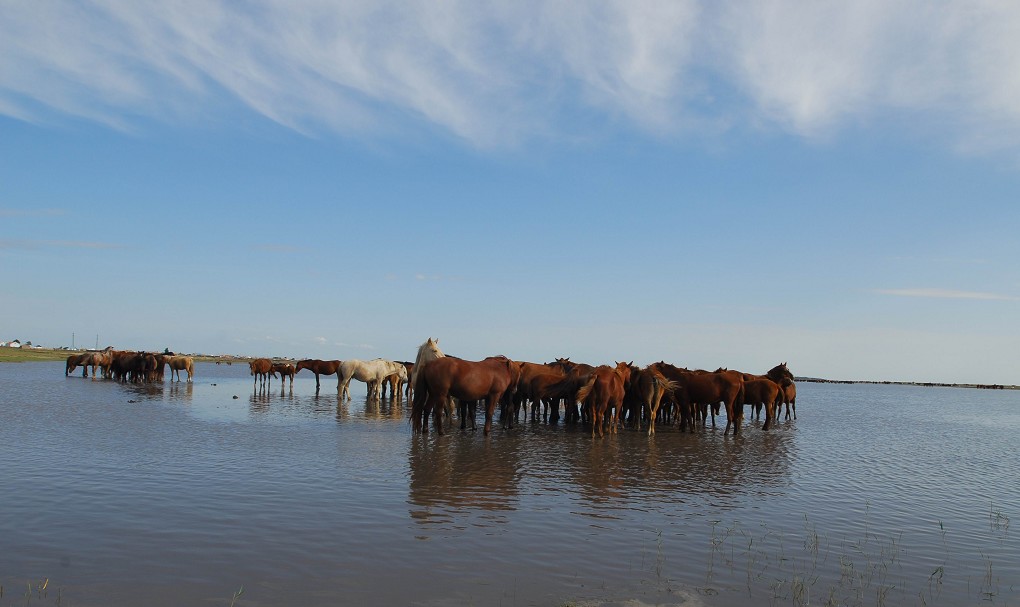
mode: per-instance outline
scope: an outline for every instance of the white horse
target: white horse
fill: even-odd
[[[349,392],[349,382],[353,378],[368,384],[368,398],[378,398],[381,381],[392,375],[403,373],[406,378],[406,370],[402,364],[380,358],[369,361],[363,361],[355,359],[343,361],[338,370],[338,394],[343,398],[351,400]]]
[[[446,356],[438,347],[438,339],[434,339],[429,337],[427,341],[420,346],[417,353],[409,384],[412,388],[412,393],[418,389],[417,380],[420,372],[429,362]],[[455,409],[455,403],[453,397],[450,397],[445,404],[445,410],[448,427],[452,426],[453,413]],[[412,398],[409,393],[409,400]]]

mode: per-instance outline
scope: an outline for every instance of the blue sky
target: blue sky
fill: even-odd
[[[594,363],[628,360],[763,372],[783,360],[799,375],[850,379],[1017,383],[1020,334],[1020,36],[1020,8],[1011,3],[841,2],[504,2],[62,2],[0,2],[0,337],[57,346],[71,343],[128,348],[296,357],[412,359],[417,346],[432,335],[447,352],[474,359],[498,353],[539,363],[561,356]]]

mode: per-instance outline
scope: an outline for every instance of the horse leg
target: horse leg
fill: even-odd
[[[488,435],[491,431],[493,419],[496,407],[500,402],[502,395],[502,391],[493,391],[488,394],[485,411],[485,423],[483,431],[484,435]]]
[[[775,406],[774,401],[766,401],[765,406],[765,421],[762,427],[762,430],[769,430],[773,421],[775,414]]]
[[[452,410],[444,410],[444,405],[453,406],[452,400],[449,396],[448,392],[440,395],[433,407],[434,425],[437,434],[444,434],[443,422],[444,412],[447,423],[447,429],[452,428]]]

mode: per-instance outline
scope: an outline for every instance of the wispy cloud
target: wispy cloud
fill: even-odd
[[[1015,301],[1020,300],[1020,297],[1010,296],[985,292],[964,291],[932,288],[913,288],[911,289],[879,289],[874,292],[882,294],[895,296],[946,299],[996,300],[1004,300]]]
[[[298,253],[305,250],[301,247],[291,245],[275,244],[262,244],[252,247],[257,251],[273,253]]]
[[[415,281],[422,282],[462,282],[464,279],[458,276],[452,276],[418,273],[417,273],[414,276]]]
[[[99,242],[81,241],[53,240],[22,240],[0,239],[0,249],[11,249],[34,250],[45,248],[100,249],[120,249],[125,247],[123,245]]]
[[[239,3],[222,0],[185,0],[157,3],[56,0],[0,4],[0,113],[23,120],[48,120],[66,114],[126,129],[142,115],[165,121],[228,120],[237,103],[298,132],[329,130],[351,136],[436,126],[477,146],[507,145],[523,139],[591,131],[591,126],[628,124],[658,135],[737,124],[762,125],[813,138],[894,113],[970,149],[1017,148],[1020,135],[1020,4],[1004,2],[938,4],[918,0],[803,3],[797,0],[746,0],[721,4],[704,0],[598,0],[590,2],[524,0],[511,3],[446,2],[279,0]]]

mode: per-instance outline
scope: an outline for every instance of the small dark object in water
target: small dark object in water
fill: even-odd
[[[233,399],[235,399],[235,400],[239,398],[236,394],[235,396],[234,394]]]

